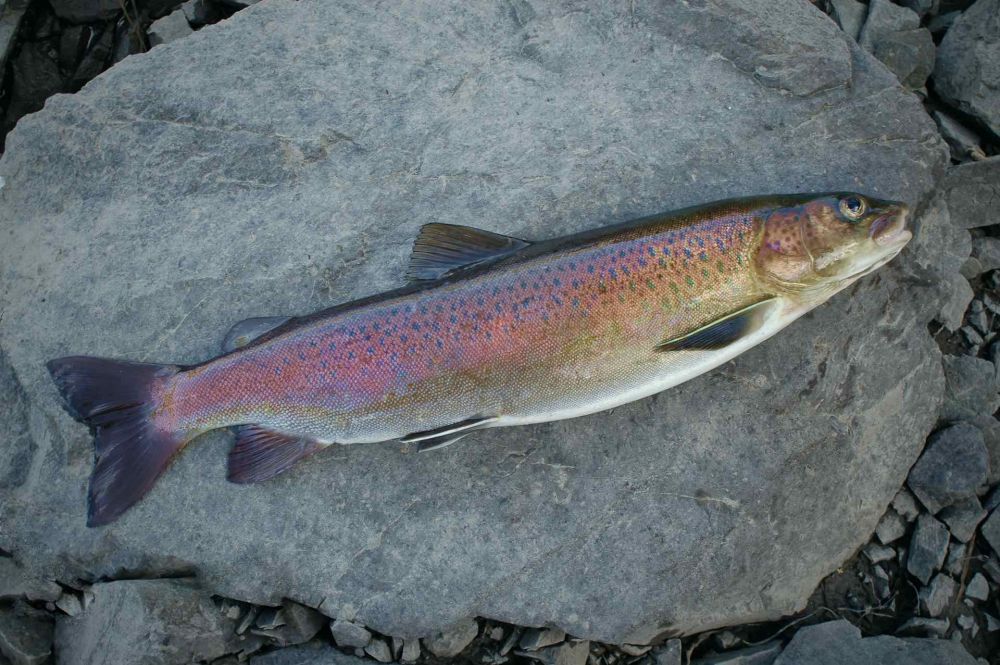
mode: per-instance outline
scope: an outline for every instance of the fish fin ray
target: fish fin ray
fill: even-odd
[[[472,418],[433,429],[412,433],[400,438],[400,441],[407,443],[417,442],[449,436],[461,432],[467,432],[472,430],[481,428],[497,420],[497,417],[480,417],[476,418]]]
[[[442,278],[462,269],[490,262],[509,255],[531,245],[528,241],[466,226],[437,223],[423,225],[413,247],[406,276],[409,281],[428,281]]]
[[[235,428],[236,440],[228,456],[228,481],[240,484],[256,483],[272,478],[287,470],[300,460],[329,445],[310,438],[286,434],[267,429],[257,425],[242,425]]]
[[[759,329],[769,313],[779,302],[777,298],[770,298],[741,309],[684,335],[666,340],[657,345],[656,350],[662,352],[684,350],[712,350],[724,348]]]
[[[158,402],[157,387],[183,369],[179,366],[132,362],[82,356],[55,359],[48,362],[47,367],[65,403],[66,410],[77,420],[89,426],[94,437],[94,465],[88,489],[88,527],[101,526],[113,521],[146,495],[174,457],[193,436],[191,432],[166,430],[156,426],[154,416]]]
[[[416,448],[418,453],[426,452],[446,447],[471,434],[471,431],[465,431],[455,434],[448,434],[421,440],[417,444]]]
[[[278,328],[289,321],[292,317],[255,317],[243,320],[231,327],[224,338],[222,345],[222,352],[227,353],[252,344],[268,333]]]

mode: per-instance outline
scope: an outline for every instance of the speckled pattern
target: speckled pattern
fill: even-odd
[[[342,308],[252,347],[215,360],[180,375],[167,389],[163,419],[165,426],[201,430],[248,422],[343,443],[386,440],[476,417],[500,417],[500,424],[554,419],[598,410],[615,396],[675,370],[687,355],[656,353],[658,342],[694,329],[762,298],[749,269],[760,203],[728,203],[624,225],[457,280],[440,282],[355,307]]]

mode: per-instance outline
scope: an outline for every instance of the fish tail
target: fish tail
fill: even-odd
[[[66,409],[75,419],[88,425],[94,437],[95,461],[88,492],[88,526],[98,526],[112,522],[147,493],[172,459],[192,437],[192,433],[162,428],[153,418],[166,381],[182,370],[179,366],[130,362],[74,355],[49,361],[47,367],[65,402]]]

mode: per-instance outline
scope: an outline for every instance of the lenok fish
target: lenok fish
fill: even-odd
[[[251,320],[233,328],[224,354],[195,366],[139,363],[79,356],[51,360],[47,366],[72,416],[91,427],[97,452],[89,489],[89,526],[110,523],[146,494],[174,456],[200,433],[235,426],[236,441],[229,455],[228,479],[241,484],[267,480],[328,445],[403,440],[425,450],[446,446],[480,429],[560,420],[601,411],[662,391],[706,372],[763,341],[844,288],[893,259],[909,240],[906,205],[847,192],[728,200],[540,242],[531,242],[469,227],[435,223],[423,226],[413,248],[406,287],[301,317]]]

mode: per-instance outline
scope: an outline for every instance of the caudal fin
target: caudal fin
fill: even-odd
[[[147,493],[173,457],[188,442],[184,432],[165,431],[155,426],[150,420],[161,384],[181,370],[177,366],[140,363],[79,356],[56,359],[47,363],[47,367],[63,398],[67,409],[74,418],[88,425],[94,437],[95,462],[88,493],[88,526],[98,526],[112,522]]]

